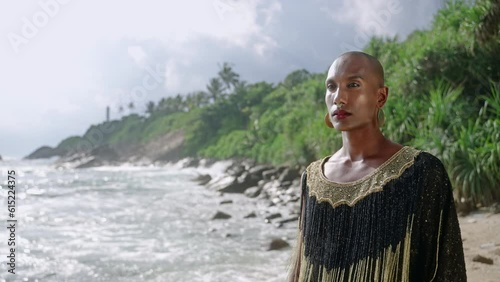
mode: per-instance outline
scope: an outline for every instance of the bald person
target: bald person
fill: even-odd
[[[302,175],[302,191],[297,243],[290,268],[289,281],[451,281],[455,282],[466,281],[466,274],[461,236],[449,178],[440,160],[430,154],[411,147],[394,143],[383,135],[380,129],[384,122],[383,108],[389,96],[389,89],[384,83],[383,67],[375,57],[361,52],[349,52],[343,54],[333,62],[327,74],[325,101],[327,108],[325,122],[327,126],[342,133],[342,147],[332,154],[310,164]]]

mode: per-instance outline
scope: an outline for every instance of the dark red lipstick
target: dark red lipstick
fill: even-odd
[[[341,120],[351,115],[350,113],[344,110],[335,110],[333,114],[334,118],[336,116],[337,119],[340,120]]]

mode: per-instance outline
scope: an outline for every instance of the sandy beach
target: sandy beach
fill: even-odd
[[[493,214],[487,211],[476,211],[464,217],[459,217],[459,220],[462,234],[467,272],[468,281],[473,282],[496,282],[500,281],[500,214]],[[488,264],[472,261],[477,254],[493,260],[493,264]]]

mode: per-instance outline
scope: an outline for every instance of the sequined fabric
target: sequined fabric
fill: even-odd
[[[323,175],[322,168],[325,159],[314,162],[307,169],[302,178],[302,197],[296,260],[291,281],[466,281],[465,266],[460,232],[449,179],[441,162],[432,155],[408,147],[404,147],[374,172],[357,181],[343,184],[331,182]]]
[[[348,183],[337,183],[329,181],[324,175],[322,171],[323,164],[327,161],[329,157],[324,158],[311,164],[307,169],[307,175],[309,175],[307,182],[309,188],[309,194],[315,197],[319,203],[324,202],[329,202],[334,208],[339,205],[344,204],[351,206],[366,196],[372,193],[382,191],[385,184],[390,180],[398,178],[404,171],[408,167],[413,164],[415,156],[420,152],[412,147],[404,147],[395,154],[372,173],[356,181]]]

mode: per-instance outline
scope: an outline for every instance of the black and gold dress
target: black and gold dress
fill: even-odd
[[[336,183],[327,179],[323,173],[323,165],[328,157],[310,164],[302,177],[302,188],[301,217],[299,221],[299,230],[296,261],[292,280],[299,281],[438,281],[466,281],[465,265],[461,237],[450,182],[442,163],[433,155],[408,147],[403,147],[375,171],[357,181],[346,183]]]

